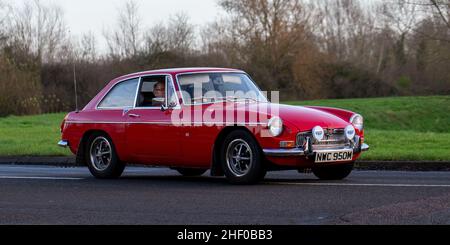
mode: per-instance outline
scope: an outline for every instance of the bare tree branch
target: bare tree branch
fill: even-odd
[[[12,16],[9,20],[9,33],[11,33],[12,42],[18,44],[27,52],[34,54],[41,62],[51,62],[56,59],[55,55],[67,37],[67,29],[63,17],[64,13],[60,7],[56,5],[46,5],[37,0],[24,2],[22,6],[17,6],[12,9]]]
[[[107,41],[108,46],[111,53],[115,56],[122,58],[124,58],[136,56],[141,49],[143,45],[143,39],[141,27],[142,23],[141,17],[139,13],[139,6],[135,0],[128,0],[120,10],[118,11],[119,15],[117,21],[117,28],[111,32],[105,32],[104,35]]]

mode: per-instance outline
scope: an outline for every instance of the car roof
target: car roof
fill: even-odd
[[[203,67],[188,67],[184,68],[177,68],[163,69],[144,71],[125,75],[115,79],[116,80],[121,80],[125,78],[127,78],[139,76],[143,76],[155,74],[169,74],[174,75],[186,73],[191,73],[212,72],[243,72],[242,70],[227,68],[204,67]]]
[[[184,68],[179,68],[163,69],[144,71],[130,74],[119,77],[112,80],[108,84],[85,108],[95,108],[96,104],[101,100],[110,89],[120,82],[139,77],[150,75],[167,75],[165,74],[171,75],[175,75],[189,73],[215,72],[228,72],[245,73],[244,71],[236,69],[226,68],[204,67],[188,67]]]

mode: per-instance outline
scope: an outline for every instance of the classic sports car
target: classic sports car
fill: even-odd
[[[87,165],[91,173],[98,178],[116,178],[120,177],[127,163],[170,167],[185,176],[200,176],[210,169],[212,176],[226,176],[231,183],[240,184],[256,183],[263,179],[267,171],[280,170],[311,170],[319,178],[325,180],[337,180],[346,178],[352,171],[354,162],[358,159],[361,153],[368,150],[369,146],[364,143],[364,129],[362,116],[353,112],[341,109],[321,107],[298,107],[270,103],[267,98],[245,72],[233,69],[213,68],[185,68],[149,71],[122,76],[110,82],[83,110],[69,113],[64,119],[61,125],[62,139],[58,144],[63,147],[68,147],[76,156],[77,162]]]

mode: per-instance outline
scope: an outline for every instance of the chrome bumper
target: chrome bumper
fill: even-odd
[[[368,145],[364,143],[361,147],[361,148],[354,149],[356,148],[343,148],[329,149],[316,151],[312,151],[308,149],[301,148],[287,149],[264,149],[263,151],[266,156],[273,157],[294,157],[305,156],[309,156],[315,153],[316,152],[333,152],[343,150],[341,151],[352,150],[355,152],[353,153],[358,153],[368,151],[370,147]]]
[[[310,154],[304,151],[303,148],[296,148],[292,149],[264,149],[263,151],[266,156],[281,157],[285,157],[304,156],[308,154]]]
[[[365,152],[369,150],[370,148],[368,144],[363,143],[361,148],[361,152]]]
[[[62,140],[58,142],[58,146],[65,148],[69,146],[69,142],[65,140]]]

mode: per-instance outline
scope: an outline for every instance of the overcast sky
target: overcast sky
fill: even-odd
[[[101,31],[104,26],[110,26],[115,24],[117,13],[126,1],[124,0],[47,0],[58,4],[64,9],[68,24],[74,32],[80,33],[87,31]],[[141,9],[140,13],[146,26],[150,26],[154,23],[159,22],[178,12],[185,12],[191,17],[191,21],[196,24],[201,24],[213,20],[218,13],[219,9],[215,0],[135,0]]]
[[[63,8],[65,15],[65,20],[73,35],[79,36],[90,31],[97,35],[98,39],[99,45],[103,45],[103,40],[102,31],[108,28],[112,28],[116,22],[119,9],[125,4],[126,0],[40,0],[43,2],[48,2],[56,4]],[[140,13],[142,17],[144,27],[149,27],[166,19],[171,15],[181,12],[185,13],[190,17],[191,23],[198,25],[205,24],[213,20],[221,11],[217,4],[217,0],[135,0],[141,9]],[[19,4],[26,0],[9,0],[10,3]]]

